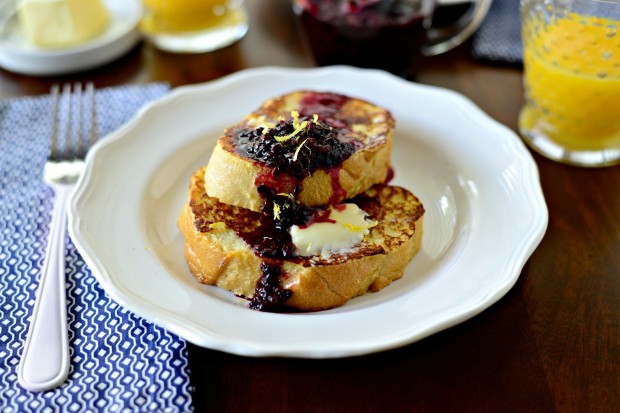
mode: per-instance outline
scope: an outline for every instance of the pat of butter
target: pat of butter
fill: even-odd
[[[74,46],[87,41],[102,33],[109,23],[109,13],[100,0],[19,0],[17,12],[19,21],[26,38],[35,46],[48,48]]]
[[[367,220],[367,214],[356,205],[347,203],[330,208],[329,217],[325,222],[321,221],[302,227],[294,225],[290,228],[290,233],[299,255],[304,256],[320,255],[326,257],[334,253],[343,253],[349,251],[367,235],[371,227],[375,226],[376,222]]]

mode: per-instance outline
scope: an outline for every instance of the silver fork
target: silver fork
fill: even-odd
[[[64,84],[61,95],[59,85],[54,85],[51,90],[53,102],[53,115],[51,145],[49,156],[44,168],[44,181],[54,189],[56,197],[50,227],[50,232],[36,300],[26,341],[18,369],[18,380],[22,387],[34,391],[44,391],[60,385],[65,381],[69,371],[69,352],[66,308],[65,261],[67,229],[67,207],[68,199],[78,178],[84,169],[84,160],[87,150],[96,140],[96,125],[94,91],[94,86],[89,81],[84,89],[80,83],[75,84],[72,91],[71,84]],[[89,112],[90,132],[87,137],[87,144],[84,143],[84,105]],[[66,113],[64,139],[60,139],[60,116],[63,103],[66,108]]]

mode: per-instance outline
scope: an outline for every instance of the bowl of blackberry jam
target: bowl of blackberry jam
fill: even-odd
[[[442,26],[440,30],[434,30],[432,22],[437,0],[292,0],[293,9],[302,38],[315,63],[320,66],[339,65],[344,64],[358,67],[382,69],[400,76],[406,76],[423,55],[430,56],[437,55],[449,50],[465,41],[477,29],[487,12],[492,0],[480,0],[472,3],[469,9],[449,27]]]

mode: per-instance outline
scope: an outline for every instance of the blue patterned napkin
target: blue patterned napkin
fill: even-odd
[[[514,63],[520,63],[522,59],[521,27],[519,9],[519,0],[493,0],[491,7],[484,21],[475,34],[473,39],[472,48],[472,53],[475,58],[501,62]]]
[[[68,241],[67,260],[67,294],[71,368],[68,379],[62,387],[42,393],[25,391],[17,383],[17,369],[27,332],[29,318],[32,312],[46,245],[53,202],[53,192],[42,182],[42,169],[48,153],[51,125],[51,100],[49,95],[0,100],[0,313],[0,413],[55,412],[193,412],[186,343],[178,337],[130,313],[108,298],[95,279],[72,243]],[[103,89],[96,93],[100,137],[122,125],[145,103],[165,94],[168,89],[166,83]]]

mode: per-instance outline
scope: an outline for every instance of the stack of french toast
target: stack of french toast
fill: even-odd
[[[408,263],[421,248],[424,208],[419,199],[406,189],[388,184],[393,173],[390,160],[395,121],[389,111],[364,100],[334,93],[302,90],[270,99],[239,123],[227,129],[219,139],[207,164],[196,171],[191,178],[188,199],[177,222],[184,237],[185,256],[192,274],[201,283],[218,286],[248,300],[250,309],[266,311],[315,311],[333,308],[369,291],[377,292],[402,276]]]

